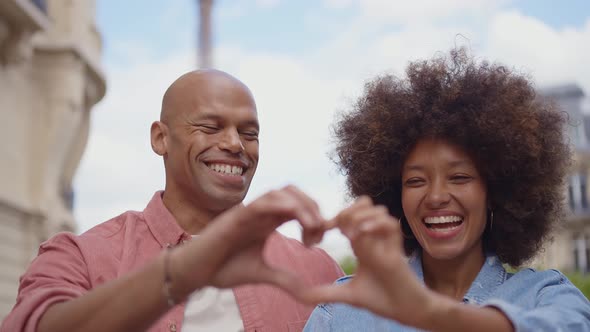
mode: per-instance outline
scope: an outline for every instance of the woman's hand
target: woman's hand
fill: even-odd
[[[338,227],[345,236],[350,239],[352,248],[358,260],[357,273],[351,281],[342,285],[323,286],[309,290],[304,296],[312,302],[343,302],[356,306],[363,307],[383,316],[394,319],[403,324],[415,326],[420,326],[428,316],[436,298],[417,278],[409,266],[403,250],[403,240],[398,220],[392,217],[384,206],[375,206],[368,197],[361,197],[353,204],[339,214],[329,222],[329,227]]]

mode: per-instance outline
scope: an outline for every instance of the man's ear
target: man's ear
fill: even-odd
[[[167,151],[168,129],[166,125],[162,122],[158,121],[154,121],[151,126],[150,132],[151,136],[151,145],[154,152],[161,156],[163,156]]]

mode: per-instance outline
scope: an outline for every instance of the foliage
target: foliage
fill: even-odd
[[[356,258],[352,256],[348,256],[340,260],[339,264],[342,269],[346,275],[350,275],[354,274],[356,270],[357,264]]]
[[[590,299],[590,275],[588,274],[576,273],[570,273],[566,275],[572,283],[579,289],[583,292],[582,293],[586,296],[586,298]]]

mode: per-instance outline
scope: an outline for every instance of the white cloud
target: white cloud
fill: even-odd
[[[275,7],[280,4],[281,0],[256,0],[256,5],[263,8],[270,8]]]
[[[495,59],[517,67],[531,74],[539,85],[549,85],[567,82],[575,82],[581,85],[587,95],[590,94],[590,64],[587,59],[590,59],[590,19],[587,20],[585,25],[578,29],[569,28],[559,29],[552,28],[538,19],[532,18],[515,11],[509,11],[496,14],[490,23],[488,33],[489,41],[485,50],[491,59]]]
[[[234,0],[229,2],[223,6],[217,6],[213,11],[213,15],[218,18],[222,21],[245,16],[248,11],[248,3],[244,0]]]
[[[327,8],[340,9],[347,8],[351,6],[353,4],[354,0],[323,0],[324,4]]]
[[[222,20],[220,21],[229,21],[235,18],[247,16],[252,10],[260,8],[261,9],[271,9],[276,7],[280,5],[282,1],[280,0],[231,0],[226,3],[218,4],[217,3],[213,11],[213,16]]]
[[[362,15],[372,21],[382,24],[409,24],[418,22],[431,22],[440,19],[461,15],[484,15],[500,7],[510,1],[508,0],[425,0],[402,1],[380,0],[323,0],[324,5],[329,8],[346,8],[356,4]]]

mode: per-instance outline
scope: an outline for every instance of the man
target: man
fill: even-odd
[[[1,331],[200,331],[209,330],[232,331],[282,331],[301,330],[313,308],[299,303],[289,296],[300,297],[308,285],[330,283],[343,274],[338,265],[319,249],[306,249],[300,242],[280,236],[274,229],[284,222],[295,218],[302,225],[304,243],[308,246],[321,240],[324,221],[315,202],[292,186],[265,194],[247,206],[241,205],[258,164],[258,124],[256,107],[250,90],[241,82],[223,71],[207,70],[187,73],[174,82],[164,95],[160,120],[151,125],[151,145],[156,154],[163,156],[166,174],[165,191],[156,193],[143,212],[126,212],[78,236],[65,233],[59,234],[41,245],[38,256],[21,279],[17,303],[3,323]],[[283,292],[262,283],[272,284],[288,291]]]

